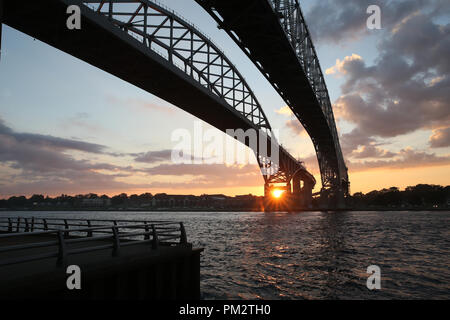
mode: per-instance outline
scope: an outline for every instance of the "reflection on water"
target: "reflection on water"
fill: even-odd
[[[185,222],[188,238],[197,247],[205,248],[202,260],[202,291],[205,299],[381,299],[391,298],[402,299],[429,298],[450,299],[450,212],[352,212],[330,213],[311,212],[305,213],[189,213],[95,212],[35,213],[10,213],[4,214],[68,216],[73,217],[140,219],[161,219]],[[372,264],[379,265],[382,273],[382,290],[370,292],[366,287],[366,268]]]

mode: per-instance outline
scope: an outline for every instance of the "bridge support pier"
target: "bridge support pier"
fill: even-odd
[[[285,187],[275,187],[270,183],[266,182],[264,188],[264,201],[263,203],[265,212],[288,211],[290,207],[291,199],[290,183]],[[272,192],[276,189],[281,189],[285,190],[285,191],[281,198],[278,199],[274,197]]]
[[[300,174],[296,174],[291,181],[287,183],[285,187],[275,187],[266,182],[264,188],[264,211],[268,212],[279,211],[293,211],[306,210],[312,208],[312,193],[313,185]],[[285,190],[282,196],[278,199],[275,198],[272,193],[273,189],[281,189]]]
[[[293,199],[294,209],[299,209],[301,210],[310,209],[312,204],[312,191],[313,187],[308,179],[304,179],[301,174],[302,173],[298,173],[293,176],[292,183],[293,181],[293,190],[292,195]]]
[[[302,190],[303,205],[305,209],[310,209],[312,206],[312,191],[313,187],[307,180],[302,182],[304,183]]]
[[[328,190],[322,190],[321,193],[320,197],[319,208],[322,210],[345,210],[346,208],[346,203],[344,193],[341,191],[335,192],[331,192]]]

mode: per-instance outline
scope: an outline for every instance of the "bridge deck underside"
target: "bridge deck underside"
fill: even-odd
[[[241,129],[246,130],[255,127],[252,123],[230,107],[224,100],[213,94],[183,72],[118,28],[111,29],[111,24],[103,17],[98,16],[94,13],[84,12],[81,30],[69,30],[66,26],[66,20],[68,16],[66,12],[67,6],[62,0],[54,0],[46,1],[45,7],[37,1],[24,4],[18,1],[6,0],[4,4],[4,23],[11,27],[29,35],[65,52],[163,99],[201,119],[222,131],[229,129]],[[294,172],[297,168],[297,161],[282,148],[280,154],[280,166],[282,170]],[[314,180],[305,170],[306,179]]]
[[[330,128],[299,61],[268,1],[255,0],[251,1],[229,0],[225,1],[215,1],[213,6],[223,19],[225,29],[233,31],[239,37],[242,47],[249,49],[249,55],[253,61],[259,62],[263,73],[271,83],[275,83],[278,91],[285,101],[289,101],[290,106],[310,136],[320,156],[326,158],[328,165],[333,167],[335,172],[339,171],[336,149]],[[207,9],[208,5],[199,0]]]
[[[36,0],[25,5],[18,1],[5,1],[4,6],[4,23],[88,63],[120,78],[177,106],[221,130],[241,128],[245,130],[252,127],[250,122],[238,116],[231,110],[224,107],[224,102],[191,79],[181,71],[151,51],[140,48],[140,43],[129,39],[118,27],[114,33],[89,19],[82,19],[82,30],[69,30],[66,26],[66,20],[68,16],[66,12],[67,6],[60,1],[47,1],[44,6]]]

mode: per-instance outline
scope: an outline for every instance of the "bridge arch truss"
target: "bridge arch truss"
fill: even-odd
[[[316,51],[300,7],[298,0],[249,0],[244,2],[236,0],[195,0],[202,6],[242,49],[285,101],[308,132],[315,147],[321,173],[323,195],[331,195],[347,196],[349,191],[349,181],[347,171],[341,149],[332,108],[327,87],[325,82]]]
[[[244,78],[233,64],[210,38],[205,35],[184,18],[178,15],[172,10],[155,1],[143,0],[83,0],[82,3],[93,12],[106,18],[117,27],[143,44],[149,49],[155,52],[226,103],[227,107],[249,123],[249,127],[263,133],[258,139],[263,136],[267,137],[268,145],[272,139],[279,149],[279,163],[273,163],[272,158],[261,154],[259,150],[259,140],[257,150],[254,150],[265,181],[267,183],[289,183],[295,174],[301,173],[302,179],[308,182],[309,186],[314,187],[316,182],[314,177],[307,171],[302,162],[294,158],[288,151],[278,144],[265,114],[259,102]]]

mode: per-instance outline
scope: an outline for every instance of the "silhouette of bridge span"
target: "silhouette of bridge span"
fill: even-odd
[[[269,194],[275,184],[284,184],[293,201],[288,203],[294,207],[308,208],[311,204],[312,190],[316,181],[303,165],[283,148],[279,148],[279,163],[275,162],[261,152],[260,141],[266,141],[269,146],[276,141],[266,116],[257,99],[240,73],[220,49],[194,26],[167,8],[153,1],[106,0],[50,0],[43,2],[34,1],[27,3],[9,0],[0,0],[0,21],[8,25],[124,80],[171,103],[205,121],[224,132],[228,129],[254,129],[261,133],[255,153],[265,181],[265,194]],[[235,1],[198,1],[239,44],[283,97],[310,134],[316,148],[321,169],[324,198],[342,199],[348,189],[348,178],[340,149],[330,103],[316,55],[303,20],[297,20],[301,12],[296,2],[295,10],[287,6],[290,2],[249,1],[244,3]],[[66,25],[68,5],[79,5],[83,19],[81,30],[69,30]],[[290,38],[285,35],[293,29],[292,23],[297,23],[299,29],[304,28],[306,33],[299,46],[295,46],[296,37]],[[285,24],[290,26],[284,29],[279,20],[283,13]],[[263,18],[253,24],[253,13]],[[296,14],[296,19],[287,20],[286,15]],[[308,54],[303,53],[293,48],[304,47]],[[218,15],[219,10],[226,21],[221,20]],[[262,28],[258,23],[268,23]]]
[[[331,203],[343,205],[344,197],[348,195],[349,189],[349,183],[347,171],[340,146],[329,95],[313,43],[299,4],[298,0],[250,0],[246,1],[232,0],[195,0],[206,10],[243,50],[286,102],[308,133],[312,140],[316,150],[321,172],[322,184],[322,197],[331,198]]]

